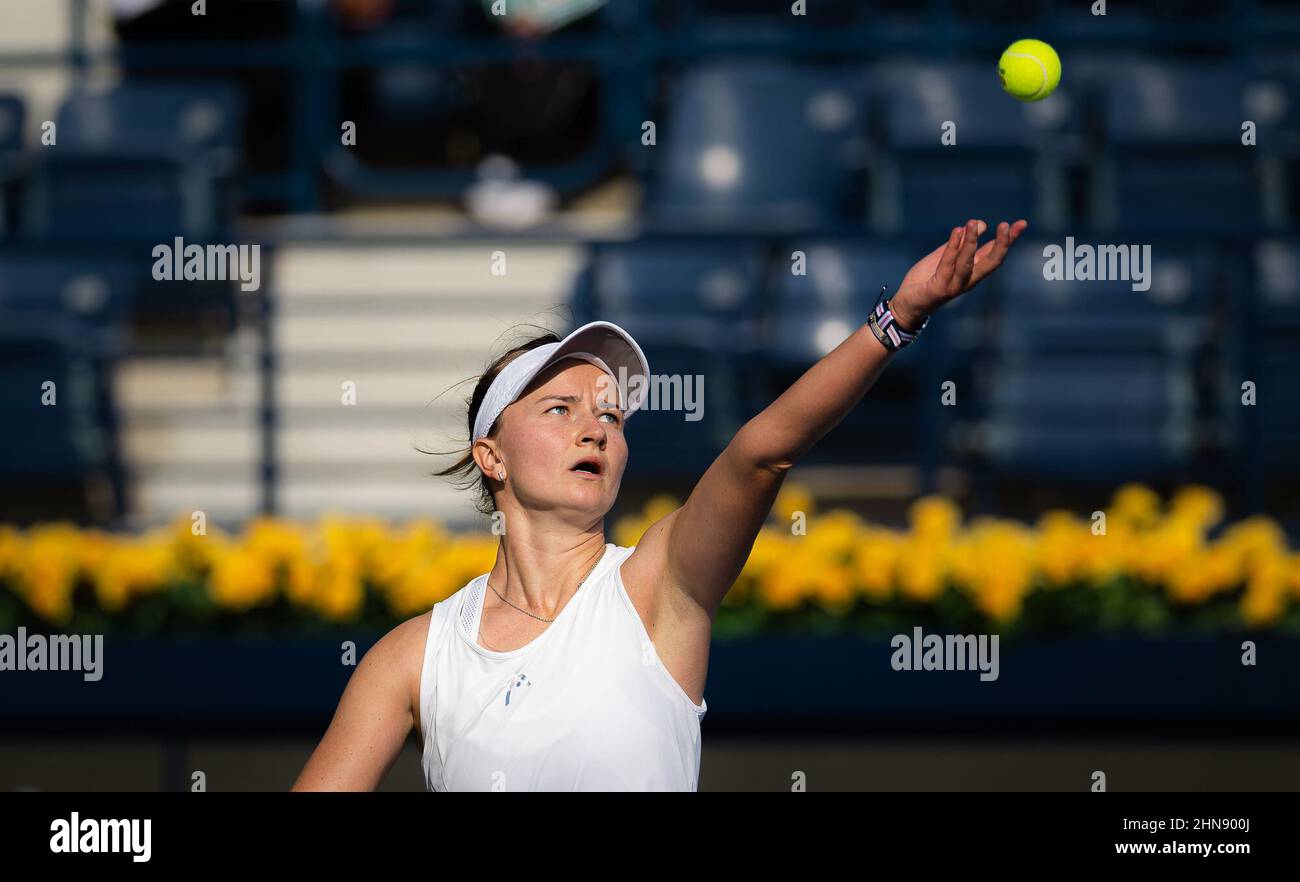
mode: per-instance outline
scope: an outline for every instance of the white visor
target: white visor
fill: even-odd
[[[618,389],[620,405],[625,419],[643,405],[649,384],[649,366],[641,348],[629,334],[616,324],[604,321],[594,321],[575,330],[561,341],[541,345],[513,359],[494,379],[483,399],[476,418],[471,443],[486,436],[504,409],[518,398],[533,379],[551,365],[565,358],[577,358],[595,364],[613,379]]]

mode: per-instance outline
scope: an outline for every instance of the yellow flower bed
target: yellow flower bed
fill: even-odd
[[[1105,512],[1105,532],[1098,532],[1091,518],[1050,510],[1033,525],[983,517],[967,522],[949,500],[929,496],[912,504],[906,530],[872,524],[843,509],[818,513],[807,491],[793,484],[785,487],[720,615],[743,609],[770,618],[802,610],[834,618],[865,608],[933,606],[957,600],[991,623],[1014,623],[1034,598],[1049,604],[1109,585],[1157,596],[1171,611],[1228,602],[1234,614],[1225,624],[1270,628],[1300,606],[1300,555],[1289,550],[1284,532],[1269,518],[1254,516],[1209,538],[1224,512],[1221,498],[1207,487],[1184,487],[1165,504],[1148,487],[1121,487]],[[89,613],[128,629],[141,608],[169,625],[267,617],[274,608],[282,620],[343,623],[396,621],[422,612],[492,566],[499,538],[488,533],[451,534],[429,519],[393,524],[374,518],[330,515],[310,525],[265,517],[251,520],[237,537],[215,528],[194,536],[188,517],[141,535],[118,535],[51,522],[24,530],[0,526],[0,631],[22,620],[68,628],[79,613]],[[634,546],[650,524],[680,505],[674,498],[656,497],[640,515],[616,522],[610,541]]]

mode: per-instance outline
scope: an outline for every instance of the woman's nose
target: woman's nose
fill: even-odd
[[[585,437],[591,437],[601,441],[606,437],[607,431],[606,424],[599,418],[603,415],[603,411],[588,412],[588,418],[583,427],[583,432]]]

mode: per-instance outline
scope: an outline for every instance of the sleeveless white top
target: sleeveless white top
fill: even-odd
[[[700,724],[708,704],[695,705],[664,666],[622,582],[620,567],[635,548],[606,543],[606,550],[585,582],[542,633],[520,649],[502,653],[483,648],[477,637],[489,573],[481,575],[433,607],[421,674],[420,703],[425,784],[430,791],[619,790],[696,791],[700,758]]]

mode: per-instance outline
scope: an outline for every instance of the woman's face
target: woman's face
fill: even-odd
[[[525,508],[536,510],[570,509],[603,515],[610,510],[616,499],[627,458],[623,411],[618,406],[618,389],[612,378],[597,366],[584,361],[565,359],[545,369],[503,413],[497,440],[509,490]]]

